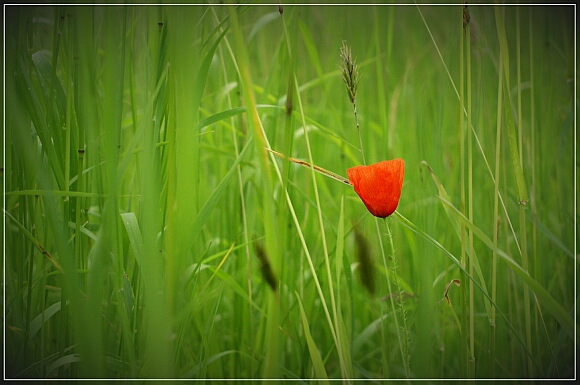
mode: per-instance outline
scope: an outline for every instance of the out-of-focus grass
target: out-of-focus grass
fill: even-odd
[[[291,378],[400,378],[409,377],[446,378],[572,378],[574,374],[574,223],[574,86],[573,7],[469,7],[469,26],[463,30],[463,8],[448,6],[283,6],[227,7],[117,6],[113,7],[7,6],[6,10],[5,59],[5,318],[6,376],[10,378],[258,378],[264,376]],[[399,210],[380,229],[350,187],[267,154],[264,145],[340,174],[361,162],[360,142],[368,163],[401,156],[407,165]],[[361,141],[339,69],[339,48],[346,39],[361,69],[356,102]],[[359,280],[355,228],[363,234],[376,276],[376,296],[370,295]],[[261,246],[277,281],[274,291],[263,274],[265,261],[255,255]]]

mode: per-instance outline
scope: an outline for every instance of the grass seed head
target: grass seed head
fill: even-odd
[[[347,45],[346,41],[342,41],[342,45],[340,50],[341,64],[340,68],[343,75],[343,79],[346,85],[348,94],[351,102],[353,105],[355,103],[357,90],[360,77],[359,76],[358,66],[355,59],[353,59],[350,47]]]

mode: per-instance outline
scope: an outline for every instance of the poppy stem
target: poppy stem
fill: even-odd
[[[314,170],[324,175],[343,183],[348,185],[352,185],[349,180],[339,175],[327,170],[315,165],[313,165]],[[308,168],[312,167],[308,162],[291,157],[285,155],[276,151],[266,148],[266,150],[277,156],[281,158],[286,159],[294,163],[301,165]]]
[[[357,113],[356,103],[353,100],[354,114],[359,140],[360,146],[360,150],[362,155],[363,165],[366,165],[366,161],[364,151],[360,129]]]

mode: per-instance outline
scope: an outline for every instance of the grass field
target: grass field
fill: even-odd
[[[170,378],[193,379],[248,378],[324,379],[574,378],[576,374],[576,240],[575,17],[575,7],[410,6],[207,6],[5,7],[4,266],[4,374],[6,378]],[[374,218],[351,187],[273,154],[267,148],[346,177],[347,168],[402,157],[406,165],[402,195],[395,213],[384,219]],[[356,96],[356,118],[340,69],[343,42],[351,49],[360,75]]]

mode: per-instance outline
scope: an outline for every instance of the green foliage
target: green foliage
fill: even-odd
[[[574,153],[573,22],[571,7],[495,7],[423,6],[284,6],[281,14],[277,6],[69,6],[5,7],[5,255],[5,357],[6,378],[182,378],[398,379],[409,378],[573,378],[575,345]],[[350,187],[277,156],[266,148],[343,175],[364,158],[369,163],[401,156],[407,166],[402,196],[396,213],[379,226]],[[356,116],[341,76],[341,45],[343,54],[356,61]],[[364,245],[366,268],[374,269],[374,295],[366,291],[357,254]]]

